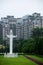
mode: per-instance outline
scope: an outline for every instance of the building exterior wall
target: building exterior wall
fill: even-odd
[[[0,25],[0,39],[4,38],[3,37],[3,29],[1,23]]]
[[[21,40],[22,35],[21,37],[22,32],[21,34],[22,29],[21,31],[22,28],[21,23],[17,23],[16,26],[16,32],[18,41],[20,38]]]
[[[17,35],[17,39],[27,39],[31,37],[32,33],[32,29],[38,27],[40,28],[43,27],[43,16],[40,15],[40,13],[33,13],[32,15],[28,15],[24,16],[21,18],[14,18],[14,16],[6,16],[8,17],[1,18],[1,22],[2,21],[4,22],[0,24],[2,24],[3,32],[3,39],[6,39],[6,34],[9,34],[10,29],[12,29],[14,35]],[[1,28],[1,27],[0,26],[0,28]]]

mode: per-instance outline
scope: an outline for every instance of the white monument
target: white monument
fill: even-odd
[[[6,54],[5,52],[4,57],[17,57],[19,55],[17,53],[13,53],[13,38],[16,38],[17,36],[18,35],[14,36],[12,30],[10,30],[10,35],[7,35],[7,36],[10,40],[10,52]]]

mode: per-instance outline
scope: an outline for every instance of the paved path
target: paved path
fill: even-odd
[[[31,60],[39,65],[43,65],[43,63],[40,61],[32,58],[32,57],[25,55],[24,54],[25,57]]]

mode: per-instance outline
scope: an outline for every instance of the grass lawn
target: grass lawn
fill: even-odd
[[[42,62],[43,62],[43,56],[39,56],[33,55],[29,55],[29,56]]]
[[[20,55],[16,58],[5,58],[5,57],[0,55],[0,65],[37,65],[37,64],[25,58],[24,56]]]

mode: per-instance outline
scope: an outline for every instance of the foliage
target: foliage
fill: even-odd
[[[33,53],[34,52],[34,48],[35,42],[34,44],[34,39],[31,38],[29,39],[23,44],[22,51],[26,53]]]
[[[35,38],[43,37],[43,28],[40,28],[36,27],[38,28],[33,28],[33,30],[32,33],[33,31],[32,37]]]
[[[2,47],[0,49],[0,53],[1,53],[5,52],[6,44],[6,40],[4,40],[0,39],[0,44]]]
[[[32,36],[35,41],[35,46],[34,50],[36,51],[34,51],[35,53],[36,54],[43,55],[43,28],[34,28],[33,31],[33,35]]]
[[[35,54],[43,55],[43,38],[40,38],[34,41],[36,42],[35,46]]]
[[[13,45],[13,52],[23,53],[21,52],[25,53],[29,53],[34,54],[43,55],[43,28],[34,28],[32,32],[33,32],[32,38],[30,38],[27,40],[22,39],[18,40],[15,40],[14,38]],[[1,48],[0,51],[1,52],[9,52],[9,44],[6,44],[6,40],[0,40],[0,44],[1,44],[5,46],[5,49]]]

